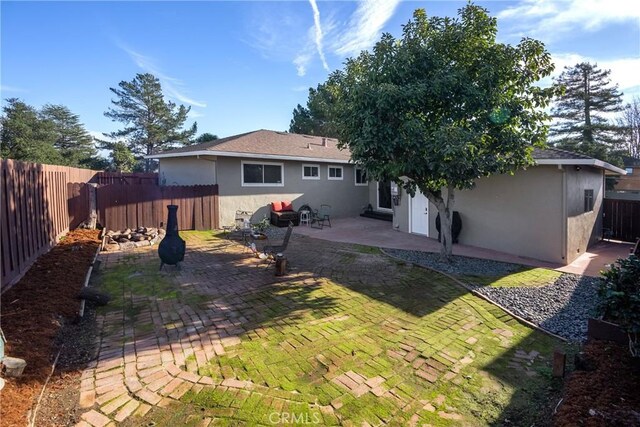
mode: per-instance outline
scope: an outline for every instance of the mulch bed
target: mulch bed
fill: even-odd
[[[616,344],[610,342],[593,340],[587,343],[584,350],[590,362],[595,369],[591,371],[574,371],[568,380],[566,387],[563,401],[555,418],[555,426],[640,426],[640,361],[631,357],[627,346]]]
[[[87,271],[99,244],[98,230],[75,230],[68,233],[57,246],[48,253],[40,257],[21,280],[1,296],[0,307],[0,317],[2,328],[7,340],[5,355],[25,359],[27,364],[23,375],[17,379],[7,378],[4,389],[0,393],[0,418],[2,426],[23,426],[27,424],[27,414],[35,402],[51,369],[56,352],[55,338],[62,324],[77,317],[81,303],[76,297],[83,284]]]

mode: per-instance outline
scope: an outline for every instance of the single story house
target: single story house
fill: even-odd
[[[357,216],[370,204],[376,212],[393,220],[389,225],[400,231],[437,238],[436,222],[437,210],[422,193],[409,198],[395,183],[368,182],[365,171],[350,163],[350,153],[346,150],[339,150],[335,139],[264,130],[260,130],[149,156],[159,159],[159,177],[162,185],[219,184],[220,224],[233,224],[236,210],[255,211],[254,220],[269,216],[269,202],[290,199],[296,209],[305,204],[317,207],[321,204],[331,205],[333,217]],[[454,210],[459,212],[462,222],[461,243],[562,264],[570,263],[593,243],[601,238],[605,173],[625,175],[625,171],[602,161],[575,153],[550,148],[534,150],[533,156],[537,164],[512,175],[499,175],[479,179],[474,189],[457,192]],[[397,191],[399,198],[391,197]]]
[[[321,204],[331,205],[333,217],[357,216],[369,203],[368,182],[363,170],[355,167],[350,161],[350,153],[346,150],[339,150],[335,139],[264,130],[259,130],[173,150],[149,156],[159,159],[159,180],[161,185],[181,185],[218,184],[219,204],[219,224],[230,225],[234,223],[236,210],[254,211],[254,222],[270,215],[270,202],[287,200],[292,202],[295,210],[306,204],[316,208]]]
[[[473,190],[457,191],[455,196],[454,211],[458,211],[462,221],[462,230],[459,237],[459,243],[486,248],[526,257],[563,264],[571,263],[602,236],[602,209],[605,190],[605,173],[625,174],[623,170],[599,160],[583,155],[553,148],[534,149],[533,155],[536,165],[517,172],[513,175],[496,175],[478,180]],[[438,237],[436,226],[437,209],[419,192],[413,198],[401,196],[399,206],[385,206],[388,212],[393,212],[393,226],[401,231],[425,235],[434,238]],[[386,192],[378,185],[374,192]],[[377,200],[385,200],[385,196],[377,196]]]

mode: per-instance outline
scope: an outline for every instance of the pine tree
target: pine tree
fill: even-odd
[[[293,111],[293,117],[290,123],[289,133],[293,133],[321,136],[334,138],[338,135],[330,116],[330,109],[333,101],[331,93],[327,85],[319,84],[316,89],[309,88],[309,94],[306,108],[298,104]]]
[[[126,138],[131,151],[139,160],[145,155],[153,154],[159,151],[172,148],[179,144],[184,144],[198,131],[196,122],[188,129],[182,130],[191,107],[179,106],[170,101],[165,102],[159,79],[149,73],[139,74],[131,81],[121,81],[118,88],[109,88],[118,98],[111,101],[115,108],[109,108],[105,115],[113,120],[125,124],[124,129],[105,135],[115,139]],[[145,162],[145,168],[147,172],[151,171],[153,164],[148,158]]]
[[[596,66],[586,62],[577,64],[571,68],[567,67],[555,81],[555,86],[564,88],[564,93],[559,96],[552,111],[555,122],[551,129],[550,142],[558,148],[579,152],[603,160],[618,163],[624,144],[624,137],[619,127],[607,119],[606,115],[621,112],[623,108],[621,97],[622,93],[618,91],[618,85],[612,85],[609,76],[611,70],[601,70]]]
[[[56,134],[52,123],[39,117],[38,110],[16,98],[6,99],[6,104],[3,108],[3,114],[0,120],[0,157],[31,162],[53,164],[64,164],[64,159],[55,148]]]
[[[47,120],[51,122],[56,136],[54,146],[62,156],[66,165],[77,167],[89,166],[93,165],[97,154],[93,138],[88,132],[80,121],[79,116],[71,112],[66,106],[46,104],[41,110],[40,115],[43,120]]]

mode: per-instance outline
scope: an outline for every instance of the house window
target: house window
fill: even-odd
[[[632,175],[633,173],[633,168],[629,167],[627,168],[625,168],[625,170],[627,174],[628,175]]]
[[[368,185],[368,179],[365,169],[355,167],[355,185],[358,186],[364,186]]]
[[[342,180],[343,178],[343,167],[341,166],[329,166],[328,169],[328,179],[331,180]]]
[[[302,167],[302,179],[307,180],[318,180],[320,179],[319,170],[319,165],[315,165],[303,164]]]
[[[584,190],[584,212],[588,212],[593,211],[594,201],[594,190],[590,189],[586,190]]]
[[[242,162],[242,186],[283,186],[283,164],[279,163],[264,163]]]

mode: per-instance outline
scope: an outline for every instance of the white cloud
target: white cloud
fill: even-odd
[[[157,66],[152,58],[141,54],[119,43],[119,47],[127,53],[139,68],[154,75],[160,80],[164,90],[168,96],[186,104],[203,108],[207,107],[205,102],[199,101],[193,99],[184,94],[183,89],[184,83],[180,80],[167,75]]]
[[[400,0],[366,0],[358,3],[358,7],[347,24],[347,30],[338,36],[333,43],[333,50],[340,55],[357,55],[363,50],[372,47],[378,40],[382,29],[386,23],[393,15]]]
[[[329,71],[329,67],[326,60],[323,49],[323,35],[321,23],[320,18],[320,13],[315,0],[309,0],[313,11],[314,24],[315,32],[315,44],[320,58],[322,63],[325,70]]]
[[[538,37],[542,35],[547,40],[559,37],[563,34],[576,31],[596,31],[608,23],[628,21],[637,22],[640,18],[640,3],[636,0],[524,0],[515,6],[509,7],[497,14],[498,20],[511,22],[518,36],[525,34]]]
[[[7,92],[24,93],[28,91],[25,89],[13,86],[4,85],[0,85],[0,92]]]
[[[188,115],[191,119],[200,118],[200,117],[204,117],[204,114],[196,110],[192,109],[191,109]]]
[[[310,54],[306,52],[302,52],[294,58],[293,63],[296,67],[297,75],[301,77],[306,75],[307,67],[312,58]]]

